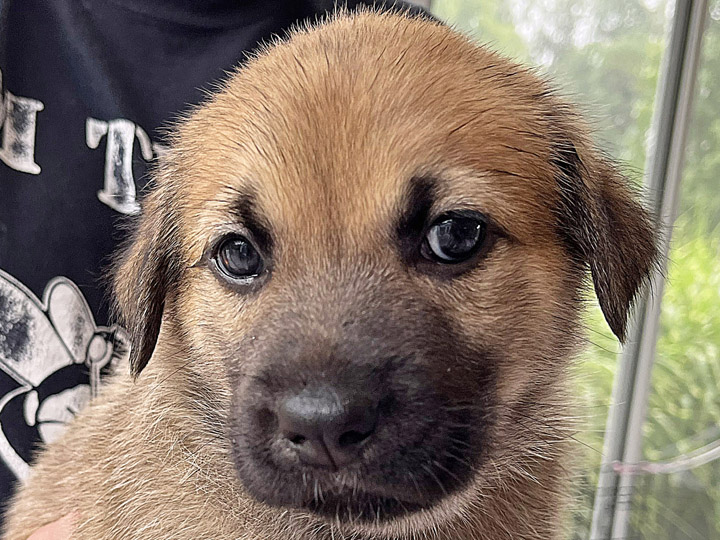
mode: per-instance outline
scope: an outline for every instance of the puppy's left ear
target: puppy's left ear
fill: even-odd
[[[614,164],[582,140],[565,136],[555,147],[552,161],[555,168],[559,195],[557,214],[559,230],[572,256],[590,270],[596,294],[605,317],[611,329],[621,341],[625,341],[629,311],[642,286],[648,279],[657,259],[656,236],[653,221]]]
[[[161,183],[148,194],[143,203],[143,211],[136,229],[125,249],[121,251],[114,267],[114,308],[116,315],[128,331],[131,339],[130,364],[133,375],[137,376],[149,362],[156,345],[166,304],[180,278],[182,272],[179,257],[177,237],[177,220],[173,218],[174,206],[170,187]]]

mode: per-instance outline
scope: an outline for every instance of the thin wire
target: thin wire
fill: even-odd
[[[680,455],[669,460],[659,461],[648,461],[636,463],[613,462],[612,466],[614,471],[619,474],[628,475],[646,475],[671,474],[690,470],[707,464],[720,459],[720,438],[698,449],[688,453]]]

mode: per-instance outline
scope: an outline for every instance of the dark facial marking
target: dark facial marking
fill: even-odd
[[[405,197],[400,216],[395,228],[395,233],[401,256],[406,261],[415,261],[419,255],[418,249],[422,242],[425,229],[435,197],[435,179],[425,176],[411,178],[408,191]]]
[[[255,196],[250,192],[239,197],[232,209],[233,213],[244,226],[251,234],[258,248],[268,257],[272,254],[273,244],[273,239],[270,225],[257,211],[257,206]]]

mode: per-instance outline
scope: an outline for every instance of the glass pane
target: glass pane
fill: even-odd
[[[644,455],[648,461],[667,460],[695,451],[720,439],[720,60],[720,0],[710,1],[710,14],[704,38],[700,68],[688,137],[681,190],[680,209],[673,233],[667,283],[662,303],[661,328],[652,380],[652,390],[644,433]],[[642,481],[634,502],[634,525],[638,536],[655,540],[720,539],[720,460],[681,473]],[[709,459],[719,453],[710,451]]]
[[[607,151],[625,163],[625,170],[634,181],[640,182],[645,161],[646,139],[651,119],[661,58],[664,51],[666,32],[673,5],[672,0],[432,0],[435,14],[480,41],[521,61],[537,65],[560,85],[561,91],[582,107],[597,129],[597,138]],[[586,427],[577,437],[585,454],[584,464],[577,476],[579,491],[572,526],[572,539],[588,539],[598,469],[600,464],[603,435],[617,361],[618,345],[596,305],[592,304],[586,319],[588,345],[577,367],[577,392],[586,406],[580,410]]]
[[[631,521],[632,531],[628,538],[634,539],[671,540],[714,540],[718,538],[717,508],[720,497],[720,469],[715,461],[692,470],[669,474],[656,474],[640,477],[637,482],[632,503],[633,513]]]

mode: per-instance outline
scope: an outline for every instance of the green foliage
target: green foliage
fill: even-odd
[[[644,436],[644,452],[647,460],[666,460],[698,448],[720,436],[720,189],[720,43],[720,0],[711,0],[709,26],[704,37],[701,65],[687,146],[679,217],[675,225],[666,286],[663,294],[661,324]],[[636,181],[645,164],[645,154],[661,60],[665,44],[669,0],[433,0],[434,12],[471,36],[519,60],[533,62],[565,85],[562,89],[594,119],[600,139],[606,141],[608,151],[627,165],[626,169]],[[720,461],[685,472],[666,476],[641,477],[633,501],[633,538],[650,538],[654,540],[720,540]],[[594,493],[601,456],[604,426],[611,396],[619,346],[604,321],[596,304],[587,312],[588,347],[577,369],[577,392],[584,403],[585,430],[577,436],[587,459],[578,479],[579,489],[571,533],[574,539],[588,539]]]
[[[701,223],[707,232],[715,230],[720,223],[720,198],[717,194],[720,181],[720,0],[713,0],[710,7],[709,25],[704,35],[701,65],[696,85],[695,100],[686,150],[686,162],[682,188],[681,215],[689,214],[689,220]]]
[[[433,2],[433,11],[437,16],[451,24],[458,30],[464,32],[477,40],[510,57],[520,61],[530,61],[527,45],[516,32],[508,2],[501,0],[445,0]]]
[[[646,458],[653,461],[664,460],[693,451],[720,436],[720,308],[720,231],[707,229],[702,221],[691,221],[689,212],[676,222],[675,237],[669,269],[668,284],[663,300],[661,326],[644,435]],[[720,461],[684,473],[647,479],[639,484],[635,515],[635,527],[647,537],[661,535],[659,538],[720,539]]]

